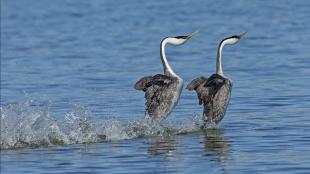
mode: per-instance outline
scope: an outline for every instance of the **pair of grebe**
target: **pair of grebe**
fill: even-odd
[[[160,46],[160,54],[164,69],[164,75],[160,74],[153,76],[147,76],[140,79],[135,85],[135,89],[144,91],[146,100],[146,117],[147,117],[153,120],[161,120],[167,117],[172,111],[178,102],[183,86],[183,81],[172,69],[168,62],[165,52],[165,47],[167,44],[178,45],[182,45],[198,33],[196,32],[186,36],[168,37],[162,40]],[[204,106],[203,113],[203,120],[209,124],[217,124],[222,120],[226,112],[229,101],[232,88],[232,81],[224,75],[222,68],[222,50],[225,45],[231,45],[236,43],[246,34],[242,32],[242,34],[229,37],[222,40],[218,47],[217,53],[216,72],[208,78],[203,76],[196,78],[189,83],[186,88],[190,91],[195,90],[198,96],[199,104]]]

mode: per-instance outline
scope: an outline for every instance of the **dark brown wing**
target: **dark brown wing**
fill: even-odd
[[[154,76],[147,76],[142,78],[137,82],[136,83],[134,87],[137,90],[141,90],[146,91],[147,88],[153,85],[157,85],[159,86],[167,84],[169,84],[172,80],[169,76],[158,74]]]
[[[138,81],[137,81],[134,87],[136,90],[141,90],[145,91],[152,80],[153,76],[147,76],[142,78]]]
[[[165,75],[157,74],[158,75],[144,77],[138,81],[135,85],[135,89],[139,90],[143,90],[145,92],[146,104],[146,108],[150,117],[156,116],[155,117],[158,115],[158,108],[163,101],[162,101],[165,96],[164,91],[167,91],[168,87],[172,84],[174,79],[170,77]]]
[[[187,85],[186,89],[190,91],[195,90],[202,84],[206,83],[208,80],[209,79],[203,76],[202,76],[200,77],[199,77],[193,80]]]
[[[204,85],[208,82],[208,78],[207,78],[203,76],[199,77],[193,80],[187,85],[186,89],[188,89],[190,91],[194,90],[196,91],[200,106],[202,104],[204,96],[207,96],[208,94],[207,88],[204,87]]]

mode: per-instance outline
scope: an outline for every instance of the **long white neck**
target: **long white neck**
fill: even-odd
[[[223,40],[219,45],[218,47],[217,56],[216,70],[216,74],[223,75],[224,75],[222,69],[222,50],[225,44]]]
[[[224,76],[222,68],[222,50],[225,45],[229,44],[233,44],[237,42],[237,39],[235,38],[227,38],[223,40],[222,40],[219,45],[218,47],[217,56],[216,71],[217,74]]]
[[[163,64],[164,70],[164,74],[168,76],[177,76],[174,72],[169,64],[167,59],[166,56],[165,51],[165,47],[167,43],[171,43],[169,41],[170,38],[166,38],[161,42],[160,47],[160,51],[161,59]]]

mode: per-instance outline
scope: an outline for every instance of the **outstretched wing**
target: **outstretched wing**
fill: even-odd
[[[203,76],[202,76],[200,77],[199,77],[193,80],[187,85],[186,89],[188,89],[190,91],[195,90],[202,84],[206,83],[208,80],[209,79]]]
[[[204,110],[205,116],[207,116],[208,121],[214,122],[217,123],[222,120],[224,116],[229,102],[232,86],[232,82],[228,79],[221,76],[217,74],[213,74],[209,79],[207,83],[203,86],[208,89],[207,90],[208,92],[208,96],[205,96],[203,101],[204,103]]]
[[[208,89],[203,86],[208,82],[208,78],[207,78],[203,76],[200,77],[199,77],[193,80],[187,85],[186,89],[188,89],[190,91],[194,90],[196,91],[199,102],[200,106],[201,105],[206,95],[207,97],[208,93]]]
[[[141,90],[145,91],[152,80],[153,76],[147,76],[142,78],[138,81],[137,81],[134,87],[136,90]]]
[[[167,84],[169,84],[172,80],[169,76],[158,74],[154,76],[147,76],[142,78],[138,81],[136,83],[134,87],[136,90],[140,90],[147,91],[145,90],[153,85],[161,86]]]
[[[164,101],[160,101],[165,97],[163,92],[168,88],[171,83],[172,85],[173,79],[170,77],[165,75],[157,74],[158,75],[144,77],[138,81],[135,85],[135,89],[139,90],[143,90],[145,92],[146,104],[146,108],[150,116],[154,116],[153,115],[157,116],[158,112],[158,106]]]

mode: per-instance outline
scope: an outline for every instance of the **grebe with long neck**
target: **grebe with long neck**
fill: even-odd
[[[203,115],[203,119],[205,123],[212,124],[217,124],[223,119],[227,109],[229,103],[232,87],[232,81],[224,75],[222,67],[222,51],[225,45],[231,45],[237,43],[246,33],[244,33],[226,38],[221,41],[218,47],[217,53],[216,70],[215,74],[213,74],[208,78],[202,76],[195,79],[188,84],[186,88],[191,91],[194,90],[196,91],[200,105],[203,104],[204,106]]]
[[[169,63],[167,59],[165,51],[165,47],[167,44],[176,45],[181,45],[187,42],[192,37],[198,33],[194,32],[189,35],[185,36],[169,37],[163,39],[160,44],[160,57],[163,65],[164,71],[164,75],[159,74],[152,76],[147,76],[140,79],[134,86],[136,90],[141,90],[145,92],[146,106],[146,118],[149,118],[153,120],[159,121],[167,117],[172,111],[178,102],[180,94],[182,90],[183,84],[183,80],[174,72]]]

